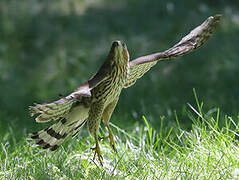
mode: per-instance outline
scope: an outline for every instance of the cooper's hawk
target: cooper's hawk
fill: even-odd
[[[109,125],[109,121],[119,98],[122,89],[133,85],[136,81],[140,77],[159,61],[180,56],[197,48],[204,44],[211,35],[220,19],[220,15],[216,15],[210,17],[193,30],[178,43],[171,48],[165,51],[137,58],[129,62],[129,54],[126,45],[118,41],[113,42],[109,54],[104,63],[96,74],[92,78],[69,95],[51,103],[37,104],[29,108],[32,116],[38,114],[36,118],[36,122],[42,123],[54,120],[60,120],[44,130],[42,130],[32,134],[31,138],[36,140],[36,144],[41,145],[45,149],[56,150],[64,141],[68,136],[77,134],[82,126],[87,122],[88,128],[94,137],[96,145],[93,149],[97,155],[100,162],[102,165],[102,157],[100,152],[100,148],[98,140],[98,132],[102,119],[109,133],[108,137],[111,145],[114,151],[116,151],[112,132]]]

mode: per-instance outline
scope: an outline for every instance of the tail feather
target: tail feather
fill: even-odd
[[[55,124],[54,124],[48,128],[45,129],[33,134],[31,137],[32,139],[36,140],[36,144],[41,145],[43,148],[44,149],[50,148],[52,150],[56,150],[60,145],[69,135],[69,129],[70,127],[64,125],[60,122],[59,122]]]
[[[72,132],[72,137],[74,137],[78,134],[80,130],[84,125],[87,120],[86,118],[86,120],[80,123],[77,123],[74,128]]]
[[[58,122],[45,129],[44,129],[32,134],[31,138],[35,140],[36,144],[40,145],[43,149],[48,149],[48,148],[52,151],[56,150],[70,135],[78,133],[85,123],[88,117],[88,114],[89,108],[82,105],[78,105],[71,110],[69,114],[67,114],[65,118],[63,118]]]
[[[74,128],[76,128],[74,124],[70,126],[62,124],[63,123],[59,122],[55,124],[54,124],[48,128],[47,128],[36,133],[31,136],[32,139],[36,140],[36,144],[41,145],[43,149],[47,149],[49,148],[53,151],[57,149],[67,138],[68,137],[77,129]],[[84,122],[87,120],[84,120],[81,124],[81,126],[77,128],[78,132],[77,130],[78,133],[82,126],[83,128]]]

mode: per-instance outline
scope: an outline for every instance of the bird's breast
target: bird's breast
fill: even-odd
[[[107,104],[119,96],[124,85],[126,81],[128,72],[127,72],[128,67],[123,67],[125,68],[120,67],[122,68],[114,68],[106,79],[101,82],[98,86],[93,89],[92,93],[93,101],[101,101],[101,100],[105,101],[105,104]]]

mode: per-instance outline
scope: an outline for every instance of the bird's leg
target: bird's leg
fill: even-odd
[[[117,153],[117,150],[115,146],[115,142],[114,139],[113,134],[109,126],[109,124],[106,124],[106,127],[108,131],[109,135],[105,137],[102,138],[103,141],[109,139],[110,140],[110,144],[113,150]]]
[[[100,149],[99,142],[96,134],[94,134],[94,137],[96,145],[94,148],[90,148],[95,151],[93,159],[94,161],[97,154],[98,158],[98,159],[101,165],[103,166],[102,159],[103,161],[103,158],[101,154]]]
[[[111,130],[109,125],[109,121],[113,112],[118,101],[118,98],[117,98],[111,102],[105,109],[103,113],[103,121],[108,131],[109,135],[105,137],[101,138],[104,140],[108,139],[109,137],[110,143],[110,144],[112,148],[116,153],[117,151],[115,145],[115,144],[112,131]]]
[[[94,158],[93,158],[94,160],[97,154],[98,158],[98,159],[101,165],[103,166],[102,159],[103,161],[103,157],[101,155],[99,143],[98,136],[99,129],[102,116],[104,105],[104,103],[102,102],[96,102],[92,104],[90,109],[89,111],[89,115],[87,123],[89,130],[90,131],[93,136],[94,134],[95,144],[96,144],[94,148],[90,148],[95,151]]]

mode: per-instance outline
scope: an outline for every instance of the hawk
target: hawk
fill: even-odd
[[[114,151],[116,151],[113,135],[109,125],[109,121],[118,101],[122,89],[130,87],[152,67],[159,61],[174,58],[182,55],[198,48],[204,44],[212,34],[220,19],[220,15],[216,15],[208,18],[199,26],[194,29],[187,35],[180,40],[177,44],[165,51],[143,56],[130,61],[129,54],[125,43],[118,41],[113,42],[109,53],[105,61],[96,74],[84,84],[79,87],[70,94],[54,102],[42,104],[35,104],[29,107],[32,116],[37,114],[36,122],[41,123],[58,120],[56,123],[45,129],[39,131],[32,134],[31,138],[35,140],[36,144],[40,145],[43,149],[49,149],[52,151],[56,150],[70,135],[75,136],[80,130],[85,123],[87,123],[89,131],[93,135],[95,140],[94,155],[94,160],[97,154],[99,162],[102,164],[102,157],[99,144],[98,135],[101,120],[104,123],[108,131],[108,136],[103,139],[108,139]]]

